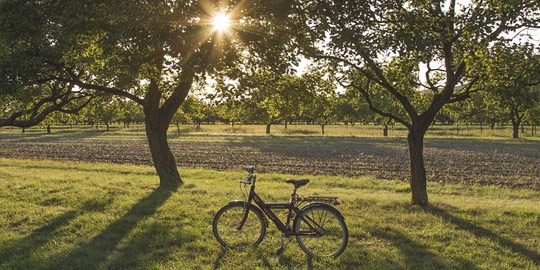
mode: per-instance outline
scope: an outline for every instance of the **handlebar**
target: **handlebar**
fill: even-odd
[[[255,168],[252,166],[247,166],[244,168],[248,171],[248,175],[247,180],[241,180],[240,182],[244,184],[250,184],[250,185],[255,182],[256,178],[255,174],[254,173]]]
[[[245,166],[245,169],[249,172],[247,173],[253,174],[255,169],[255,167],[253,166]]]

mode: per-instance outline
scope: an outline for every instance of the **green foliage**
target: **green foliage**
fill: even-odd
[[[507,115],[515,125],[519,125],[524,116],[540,102],[540,93],[539,88],[535,86],[540,84],[540,56],[532,45],[506,45],[498,42],[492,50],[493,55],[486,64],[486,78],[485,87],[491,90],[494,100],[499,107],[501,112]]]
[[[215,110],[211,104],[209,104],[203,100],[197,98],[192,96],[188,96],[185,101],[182,105],[177,113],[178,117],[177,119],[184,120],[189,120],[196,124],[199,129],[201,124],[201,123],[205,121],[212,121],[215,115]]]

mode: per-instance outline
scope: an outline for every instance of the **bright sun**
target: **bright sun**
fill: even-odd
[[[229,17],[225,14],[221,13],[218,13],[212,20],[212,24],[216,30],[220,31],[220,32],[224,31],[228,29],[230,25],[230,21]]]

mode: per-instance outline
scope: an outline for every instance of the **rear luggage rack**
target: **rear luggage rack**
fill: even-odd
[[[338,197],[334,197],[318,196],[310,196],[309,197],[305,197],[301,200],[303,201],[306,202],[312,202],[314,201],[319,202],[332,203],[338,199]]]

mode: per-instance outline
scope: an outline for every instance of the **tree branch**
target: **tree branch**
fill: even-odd
[[[122,96],[128,98],[132,100],[140,105],[144,106],[145,102],[144,100],[128,92],[115,88],[98,85],[83,82],[78,79],[79,78],[69,79],[56,77],[55,79],[59,81],[70,83],[71,83],[85,89],[89,89],[98,91],[108,93],[115,95]]]
[[[160,109],[159,113],[163,122],[167,124],[171,121],[174,114],[178,109],[182,103],[186,98],[192,86],[194,78],[194,74],[191,70],[187,70],[182,72],[181,80],[176,88],[169,98],[165,102]]]
[[[383,111],[375,106],[372,101],[367,89],[364,88],[351,82],[351,83],[347,85],[342,82],[343,81],[338,80],[338,83],[342,86],[346,88],[351,87],[353,87],[359,91],[364,98],[364,99],[368,104],[369,109],[374,112],[384,117],[386,117],[402,124],[408,128],[412,128],[412,125],[405,120],[391,113]]]

